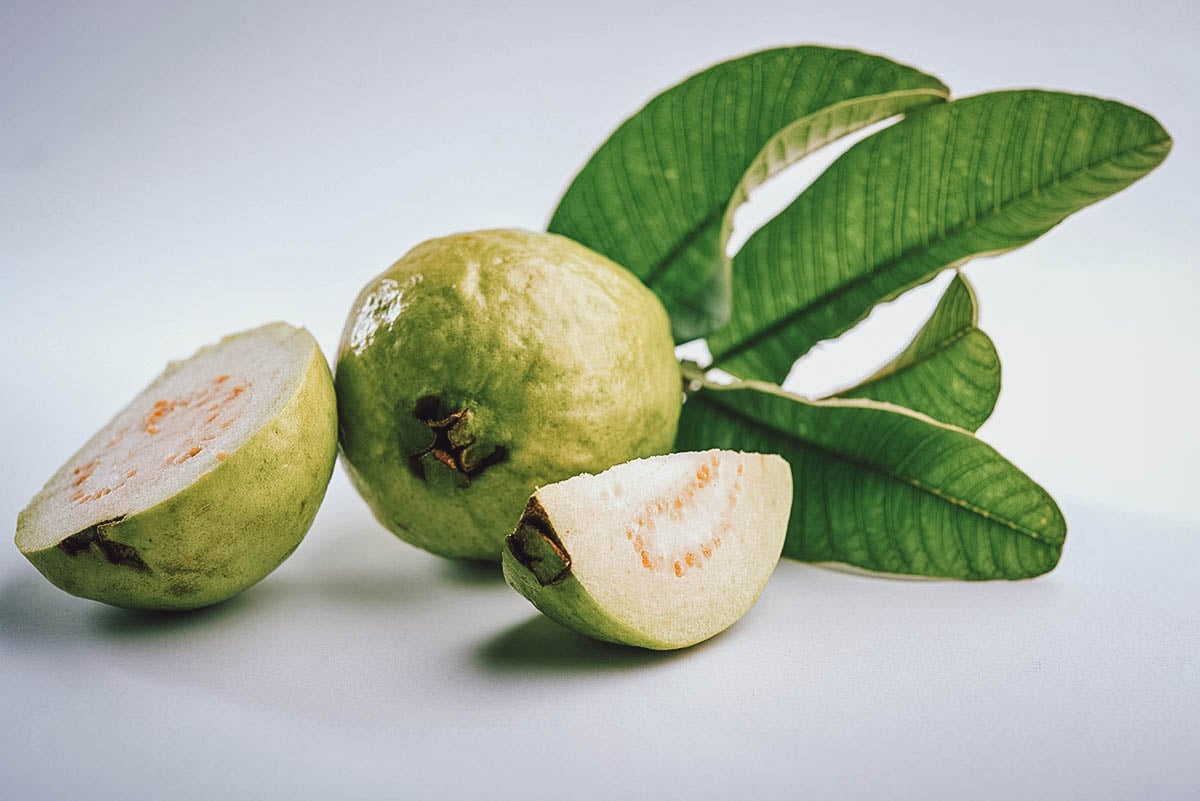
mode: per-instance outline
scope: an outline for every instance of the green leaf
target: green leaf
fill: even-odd
[[[676,447],[680,450],[723,448],[779,453],[792,465],[795,491],[784,555],[807,561],[842,563],[877,572],[975,580],[1028,578],[1051,570],[1059,559],[1066,532],[1065,521],[1050,495],[975,435],[898,407],[866,400],[805,401],[766,383],[743,382],[727,387],[708,385],[690,396],[684,406]]]
[[[862,141],[846,152],[783,212],[756,232],[733,259],[734,307],[729,324],[708,340],[714,365],[745,378],[782,380],[794,361],[818,341],[837,336],[864,318],[871,308],[975,256],[1005,252],[1032,241],[1074,212],[1117,192],[1152,170],[1166,157],[1172,142],[1158,121],[1131,107],[1097,98],[1031,90],[986,94],[928,108]]]
[[[806,46],[763,51],[716,65],[659,94],[611,135],[590,159],[566,191],[548,226],[550,231],[571,237],[632,270],[660,295],[670,314],[678,342],[695,338],[713,331],[728,319],[730,296],[729,263],[726,252],[733,210],[754,186],[800,157],[840,137],[878,121],[947,98],[947,88],[935,78],[883,58],[855,51]]]
[[[946,423],[975,432],[990,416],[998,398],[1001,382],[1000,360],[992,341],[978,326],[978,308],[974,291],[962,274],[956,274],[930,318],[906,349],[870,377],[855,386],[837,393],[841,398],[864,398],[896,404],[927,415]]]

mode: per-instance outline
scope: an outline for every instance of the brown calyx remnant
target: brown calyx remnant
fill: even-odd
[[[508,454],[505,447],[497,446],[489,453],[481,458],[476,458],[477,442],[472,412],[467,407],[448,414],[444,413],[440,399],[432,396],[425,396],[418,400],[413,414],[430,428],[432,439],[429,445],[407,456],[410,469],[420,479],[427,480],[425,462],[427,456],[455,471],[467,486],[487,468],[505,460]]]
[[[127,567],[137,571],[150,572],[150,569],[133,547],[108,538],[108,530],[125,520],[125,515],[96,523],[60,541],[57,547],[71,557],[76,557],[95,546],[111,564]]]
[[[531,497],[514,533],[505,538],[510,553],[534,576],[542,587],[560,583],[568,577],[571,571],[571,559],[557,535],[544,508],[535,497]]]

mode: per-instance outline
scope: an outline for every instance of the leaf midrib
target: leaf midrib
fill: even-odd
[[[995,513],[923,481],[848,455],[830,447],[803,437],[791,431],[747,414],[736,408],[715,399],[710,394],[729,390],[710,388],[706,389],[710,393],[706,398],[704,389],[688,400],[703,398],[705,402],[718,406],[724,412],[744,423],[765,428],[804,447],[813,449],[839,460],[856,466],[902,484],[908,485],[939,499],[964,509],[984,520],[998,523],[1047,547],[1060,547],[1062,542],[1049,539],[1038,532],[1012,519]]]
[[[643,282],[651,287],[700,236],[708,227],[726,218],[733,204],[733,199],[746,181],[748,172],[774,142],[787,133],[813,121],[822,115],[832,114],[834,110],[881,103],[889,98],[927,95],[945,100],[948,96],[946,88],[916,87],[847,98],[822,107],[794,119],[780,128],[766,140],[751,160],[730,193],[730,198],[710,209],[702,218],[686,231],[672,247],[649,268]],[[867,126],[861,127],[834,138],[787,161],[785,168],[793,165],[815,152],[832,144],[843,136],[849,135]],[[899,112],[890,116],[900,116],[923,108],[918,106],[913,109]],[[766,181],[783,170],[768,173]],[[728,263],[729,259],[722,251],[719,256]]]
[[[657,263],[652,265],[643,281],[648,287],[653,287],[656,281],[663,276],[682,254],[696,242],[707,228],[723,219],[726,207],[722,206],[712,210],[695,225],[688,230],[677,242]],[[722,259],[729,260],[724,254],[720,254]]]
[[[971,230],[980,224],[1005,215],[1021,205],[1035,199],[1042,193],[1063,186],[1102,168],[1123,157],[1151,152],[1172,141],[1168,138],[1153,140],[1137,147],[1115,152],[1103,160],[1062,174],[1043,184],[1039,184],[1013,198],[1001,208],[979,214],[946,231],[942,235],[918,244],[882,262],[873,269],[843,284],[771,323],[712,357],[712,367],[753,348],[760,342],[773,336],[816,308],[827,305],[889,270]],[[1005,250],[1012,250],[1027,243],[1021,243]],[[966,258],[975,258],[983,254],[976,253]],[[939,270],[950,266],[944,264]],[[1096,199],[1103,199],[1107,194]]]

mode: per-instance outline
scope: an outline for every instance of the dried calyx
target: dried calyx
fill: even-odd
[[[418,400],[414,413],[415,417],[428,425],[432,435],[428,446],[408,455],[408,464],[413,473],[422,480],[426,479],[426,461],[427,457],[456,472],[466,487],[488,467],[504,461],[509,453],[504,446],[496,446],[480,458],[474,415],[469,408],[463,408],[449,414],[443,413],[441,400],[432,396],[425,396]]]
[[[534,575],[540,585],[545,586],[561,583],[570,574],[571,560],[554,530],[546,511],[536,497],[531,497],[515,532],[507,537],[506,544],[513,557]]]

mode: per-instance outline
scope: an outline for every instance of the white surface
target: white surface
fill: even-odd
[[[1038,581],[979,585],[877,581],[784,563],[749,617],[713,643],[666,657],[597,645],[558,630],[486,571],[445,564],[395,541],[372,521],[339,471],[316,524],[295,556],[267,581],[226,605],[180,617],[127,614],[66,596],[44,582],[11,546],[0,551],[0,794],[7,798],[339,798],[541,794],[684,797],[1195,798],[1200,635],[1194,478],[1200,438],[1193,416],[1200,348],[1195,194],[1200,123],[1195,94],[1200,7],[1191,2],[1091,3],[1045,1],[1002,3],[691,3],[521,4],[195,4],[2,4],[0,11],[0,355],[4,363],[0,516],[9,521],[62,462],[163,367],[224,334],[277,318],[309,327],[330,354],[360,285],[423,238],[487,226],[541,227],[569,178],[611,128],[657,90],[710,63],[768,45],[814,41],[874,50],[940,74],[958,95],[1014,86],[1044,86],[1116,97],[1155,113],[1177,140],[1166,165],[1127,191],[1074,217],[1034,245],[968,269],[1005,366],[1005,393],[982,435],[1062,499],[1071,530],[1061,567]],[[796,372],[798,389],[830,385],[885,358],[895,338],[866,335]]]
[[[1063,564],[1045,579],[1014,583],[901,582],[859,577],[784,561],[750,614],[725,634],[689,651],[659,654],[599,644],[556,627],[487,569],[446,563],[401,544],[378,528],[340,474],[308,540],[276,574],[231,602],[187,615],[133,614],[66,597],[31,571],[6,560],[0,592],[6,726],[0,731],[0,783],[12,799],[511,798],[561,793],[570,798],[935,798],[1178,799],[1195,797],[1198,641],[1194,567],[1200,557],[1197,529],[1067,507],[1073,530]]]

